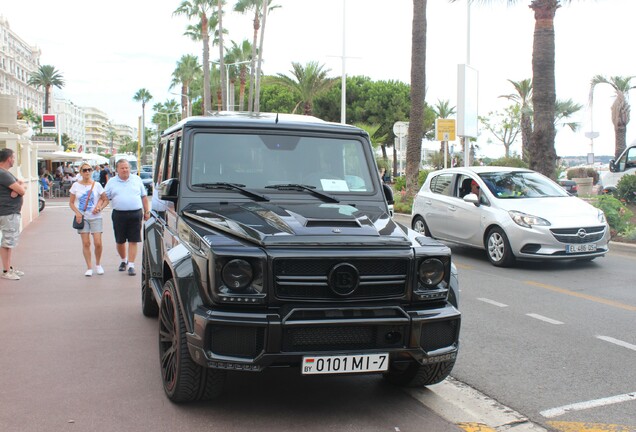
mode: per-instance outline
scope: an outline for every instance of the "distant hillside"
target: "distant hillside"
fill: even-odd
[[[587,156],[563,156],[561,158],[564,165],[569,166],[573,166],[584,165],[588,164]],[[595,163],[608,164],[610,160],[615,157],[612,155],[595,155],[594,160]]]

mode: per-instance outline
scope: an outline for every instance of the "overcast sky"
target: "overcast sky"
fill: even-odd
[[[180,97],[170,94],[169,85],[177,62],[183,54],[201,55],[200,44],[182,36],[188,21],[183,17],[173,17],[172,13],[179,5],[179,0],[112,0],[100,3],[75,0],[3,1],[0,14],[9,20],[11,28],[26,42],[42,49],[41,64],[51,64],[62,73],[66,81],[62,94],[78,105],[98,107],[117,123],[135,125],[142,107],[131,99],[138,89],[147,88],[155,98],[148,105]],[[596,87],[592,117],[588,105],[590,79],[596,74],[625,76],[636,75],[633,28],[636,5],[635,0],[578,0],[559,8],[555,20],[556,44],[556,85],[558,99],[572,99],[585,107],[576,118],[583,125],[577,134],[561,129],[557,135],[557,154],[562,155],[586,155],[590,150],[590,140],[583,135],[593,127],[601,134],[594,142],[594,154],[613,154],[614,135],[610,117],[613,91],[608,85]],[[515,92],[508,79],[516,81],[531,77],[532,39],[535,20],[528,0],[519,0],[515,6],[506,6],[507,0],[470,6],[470,65],[479,71],[479,115],[503,108],[507,102],[497,96]],[[343,0],[274,0],[280,6],[267,17],[263,67],[265,74],[289,73],[293,61],[304,64],[312,60],[325,64],[333,77],[342,75],[343,31]],[[397,80],[410,83],[412,0],[344,0],[346,14],[346,75],[365,75],[374,80]],[[430,0],[427,9],[427,101],[434,105],[439,98],[457,106],[457,65],[467,61],[467,7],[464,1],[451,4],[444,0]],[[228,39],[238,42],[252,38],[251,17],[232,13],[227,14],[224,23],[229,32]],[[482,155],[498,156],[503,154],[503,145],[488,142],[488,134],[482,131],[479,141]],[[635,119],[627,128],[627,143],[636,140]],[[211,59],[218,59],[218,47],[211,47]]]

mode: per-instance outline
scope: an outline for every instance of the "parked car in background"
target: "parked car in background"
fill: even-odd
[[[525,168],[485,167],[451,168],[430,173],[414,200],[412,215],[412,228],[436,239],[449,241],[486,250],[488,259],[494,266],[510,266],[517,260],[544,260],[575,259],[589,261],[608,253],[609,229],[604,213],[581,199],[570,195],[559,185],[539,173]],[[475,183],[476,189],[471,189],[471,183]]]
[[[567,192],[574,196],[578,196],[578,188],[577,184],[574,180],[566,179],[559,179],[558,182]]]
[[[152,175],[150,172],[142,171],[138,173],[140,177],[141,178],[143,183],[147,190],[148,196],[152,196],[153,190],[153,180]]]
[[[142,165],[141,167],[141,171],[148,172],[148,173],[152,173],[153,171],[153,166],[151,165]]]
[[[625,149],[616,161],[610,159],[609,172],[604,173],[601,178],[602,189],[602,193],[612,193],[616,188],[616,186],[622,177],[627,174],[636,175],[636,143],[632,143],[632,145]]]

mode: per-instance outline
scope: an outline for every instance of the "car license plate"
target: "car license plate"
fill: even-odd
[[[388,353],[383,353],[379,354],[350,355],[330,356],[307,356],[303,357],[302,370],[302,374],[337,374],[367,372],[378,372],[388,370],[388,363],[389,357]]]
[[[588,252],[592,252],[596,251],[597,247],[597,245],[593,243],[591,244],[570,244],[566,245],[566,253],[575,253]]]

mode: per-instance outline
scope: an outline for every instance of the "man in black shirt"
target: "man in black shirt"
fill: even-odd
[[[99,183],[105,188],[106,184],[111,176],[111,172],[110,171],[107,162],[106,164],[102,164],[100,165],[101,169],[99,173]]]
[[[2,279],[17,280],[25,274],[11,266],[11,259],[12,249],[16,247],[20,231],[21,214],[20,214],[26,187],[22,180],[18,180],[9,170],[14,166],[16,157],[14,151],[8,148],[4,148],[0,150],[0,230],[2,233],[2,240],[0,246],[0,255],[3,267]]]

